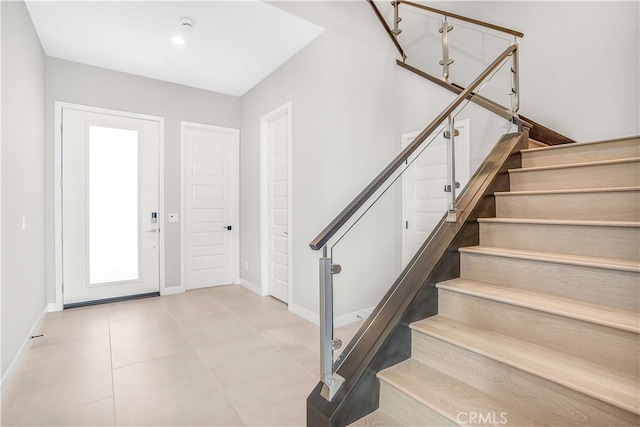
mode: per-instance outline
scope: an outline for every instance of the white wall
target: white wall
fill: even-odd
[[[377,19],[366,2],[273,2],[276,6],[322,26],[326,31],[280,68],[242,97],[241,156],[241,278],[260,287],[260,221],[259,118],[288,101],[292,101],[292,201],[293,219],[289,236],[292,240],[292,309],[308,313],[318,313],[318,253],[311,250],[308,244],[348,202],[366,186],[399,150],[400,140],[397,125],[397,80],[410,79],[420,85],[424,84],[398,69],[395,64],[396,55]],[[431,97],[432,105],[417,110],[421,113],[433,115],[443,107],[443,99],[437,94]],[[349,293],[367,293],[366,283],[351,284]],[[250,269],[243,269],[246,261]],[[389,258],[389,262],[395,264],[396,260]]]
[[[521,113],[526,116],[577,141],[588,141],[640,134],[640,50],[637,45],[640,38],[640,3],[635,1],[450,1],[446,2],[427,2],[431,6],[520,31],[525,34],[520,43],[521,93]],[[455,62],[450,73],[455,76]],[[449,34],[454,38],[456,29]]]
[[[1,30],[2,56],[2,129],[1,133],[2,143],[2,274],[1,278],[2,316],[1,355],[3,377],[46,305],[45,270],[45,184],[44,167],[45,149],[44,136],[45,56],[29,15],[23,2],[2,2],[2,26]],[[22,230],[22,216],[26,218],[26,230]]]
[[[454,98],[451,94],[395,66],[396,52],[366,2],[271,2],[277,6],[326,28],[321,36],[242,98],[241,199],[241,277],[249,282],[260,286],[259,155],[259,117],[292,100],[293,112],[293,222],[291,226],[293,283],[292,305],[317,314],[317,254],[308,249],[308,243],[386,164],[398,150],[400,134],[421,129]],[[638,3],[579,2],[428,2],[436,7],[520,30],[526,34],[521,43],[521,113],[577,140],[592,140],[638,134]],[[492,144],[500,127],[509,130],[501,120],[481,116],[473,105],[465,115],[473,118],[471,127],[476,139],[491,134]],[[366,292],[366,285],[357,284],[356,292]],[[474,160],[479,155],[474,145]],[[487,153],[488,145],[479,150]],[[394,240],[391,232],[386,240]]]
[[[53,257],[54,244],[53,193],[54,102],[58,101],[165,117],[165,213],[180,213],[180,120],[235,128],[240,128],[240,99],[236,97],[86,65],[60,59],[48,57],[46,63],[46,133],[47,149],[46,154],[47,200],[46,204],[47,212],[48,293],[49,303],[55,300],[55,283]],[[164,221],[165,243],[165,274],[167,287],[178,286],[180,282],[180,223],[168,223],[166,217]]]

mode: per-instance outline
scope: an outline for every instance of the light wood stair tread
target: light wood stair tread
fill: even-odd
[[[578,220],[556,219],[542,219],[520,218],[506,218],[492,217],[490,218],[478,218],[478,222],[483,223],[498,223],[521,224],[557,225],[593,226],[614,227],[619,227],[640,228],[640,222],[634,221],[616,221],[594,220]]]
[[[360,427],[401,427],[402,425],[396,421],[391,417],[380,409],[378,409],[373,412],[349,425],[349,426]]]
[[[417,401],[457,424],[459,424],[456,418],[460,412],[465,413],[471,410],[486,413],[493,413],[508,412],[510,425],[528,425],[535,426],[540,425],[540,420],[533,420],[528,416],[520,414],[518,410],[503,400],[475,388],[442,372],[413,359],[409,359],[405,361],[379,372],[378,377]]]
[[[544,147],[529,148],[521,150],[522,153],[529,152],[551,151],[549,150],[558,151],[556,150],[564,151],[574,149],[578,147],[585,147],[589,146],[597,149],[599,144],[602,144],[604,148],[607,143],[622,141],[636,141],[640,140],[640,136],[631,136],[629,137],[618,138],[612,139],[595,141],[583,142],[572,144],[561,144]]]
[[[411,324],[411,329],[476,353],[580,392],[636,414],[640,414],[640,396],[638,380],[618,371],[614,368],[593,363],[535,344],[488,330],[476,328],[468,324],[437,315]]]
[[[504,303],[588,322],[634,333],[640,333],[640,321],[637,314],[619,309],[560,297],[548,294],[544,294],[464,279],[455,279],[439,283],[438,288]]]
[[[611,258],[606,258],[552,253],[548,252],[533,251],[483,246],[460,247],[458,252],[467,253],[472,253],[490,256],[497,256],[507,258],[523,259],[561,264],[573,265],[634,272],[640,272],[640,262]]]
[[[524,173],[532,171],[541,171],[552,170],[587,167],[594,166],[604,166],[608,165],[629,163],[640,162],[640,157],[631,157],[629,158],[618,159],[610,160],[594,161],[578,163],[573,163],[557,165],[543,166],[531,167],[527,167],[516,169],[509,169],[508,172],[511,173]]]
[[[529,149],[538,148],[544,148],[549,147],[549,145],[545,143],[539,141],[529,137],[528,144]]]
[[[622,192],[629,192],[640,191],[640,187],[634,186],[628,186],[630,187],[589,188],[565,189],[543,190],[525,190],[501,192],[495,192],[494,195],[499,196],[505,196],[538,195],[563,194],[586,193],[599,193]]]

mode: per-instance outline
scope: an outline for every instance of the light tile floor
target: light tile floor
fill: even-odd
[[[40,330],[45,336],[33,340],[2,398],[2,425],[83,426],[303,426],[306,419],[306,398],[319,380],[319,334],[317,326],[287,311],[287,305],[270,297],[260,297],[239,286],[231,285],[190,291],[182,294],[68,310],[47,315]],[[340,337],[346,342],[357,328],[346,327]]]

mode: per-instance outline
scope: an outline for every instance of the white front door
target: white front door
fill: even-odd
[[[289,160],[290,131],[290,104],[283,107],[262,118],[262,143],[266,149],[267,157],[267,174],[263,177],[267,184],[267,207],[266,211],[267,221],[267,280],[268,294],[284,302],[288,302],[289,298]]]
[[[159,268],[158,167],[160,132],[160,123],[156,121],[68,108],[62,108],[62,169],[63,299],[66,305],[150,293],[159,292]]]
[[[238,169],[239,131],[235,129],[183,122],[182,127],[182,139],[184,160],[183,167],[183,275],[186,289],[190,289],[229,284],[234,283],[236,257]]]
[[[402,176],[402,266],[405,267],[447,211],[447,194],[444,190],[447,176],[447,166],[446,141],[443,136],[439,135],[406,170]],[[465,119],[455,123],[455,129],[459,131],[459,135],[455,137],[455,165],[456,180],[460,185],[457,194],[465,187],[470,178],[470,135],[469,120]],[[413,132],[402,135],[402,148],[406,148],[420,132]]]

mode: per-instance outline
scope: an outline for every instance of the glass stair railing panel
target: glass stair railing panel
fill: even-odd
[[[447,188],[449,169],[447,120],[439,126],[360,210],[327,244],[332,265],[339,266],[333,275],[333,337],[341,342],[341,347],[334,350],[334,372],[349,354],[364,331],[360,329],[395,282],[414,261],[415,256],[438,223],[448,216],[450,192]],[[487,110],[472,99],[467,99],[451,115],[455,132],[453,141],[455,172],[455,194],[461,195],[473,175],[502,135],[518,131],[517,126],[511,122],[509,112],[505,111],[500,115]],[[402,137],[401,145],[408,145],[419,132],[406,132]],[[479,88],[476,98],[498,81],[491,81]],[[501,66],[508,67],[508,60]],[[501,75],[497,70],[492,76]]]
[[[424,11],[410,7],[400,7],[399,14],[402,19],[398,25],[401,31],[397,38],[407,57],[406,62],[411,65],[425,72],[438,77],[442,76],[442,65],[438,63],[442,57],[442,37],[440,31],[444,22],[441,17],[435,16]]]
[[[453,60],[449,68],[449,82],[466,88],[502,51],[515,42],[513,38],[476,26],[453,19],[449,19],[450,30],[448,35],[449,49],[449,57]],[[506,66],[502,72],[494,76],[492,80],[502,79],[500,83],[493,84],[489,90],[484,92],[484,96],[500,104],[509,106],[509,92],[503,90],[510,87],[511,78],[510,69]]]

